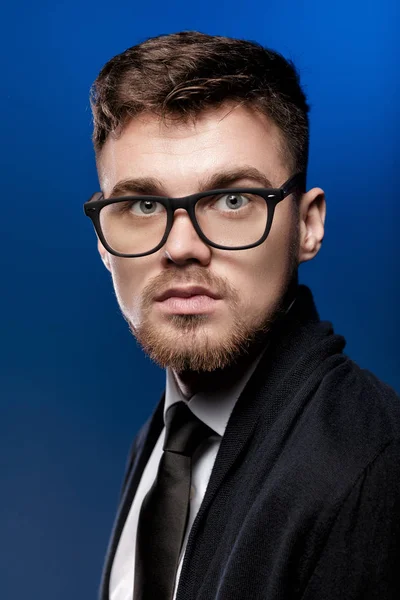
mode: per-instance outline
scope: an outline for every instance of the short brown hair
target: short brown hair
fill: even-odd
[[[227,101],[237,101],[262,112],[277,125],[283,134],[285,155],[293,170],[305,172],[307,167],[309,138],[308,107],[305,95],[300,86],[298,74],[292,62],[287,60],[281,55],[254,42],[218,36],[213,36],[193,31],[157,36],[130,48],[108,61],[99,74],[92,87],[91,100],[94,123],[93,141],[96,153],[100,152],[110,133],[116,133],[132,118],[143,112],[153,112],[163,118],[167,116],[182,119],[194,117],[207,108],[219,106]]]

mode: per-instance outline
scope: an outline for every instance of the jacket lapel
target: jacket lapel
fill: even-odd
[[[112,532],[106,556],[100,588],[100,600],[109,600],[109,588],[112,565],[125,522],[127,518],[138,486],[144,469],[147,463],[163,427],[163,417],[164,395],[163,395],[153,414],[140,431],[136,438],[129,457],[122,489],[121,499]]]

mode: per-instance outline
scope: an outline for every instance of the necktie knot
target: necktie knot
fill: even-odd
[[[196,417],[184,402],[180,401],[169,408],[166,417],[166,431],[164,445],[163,447],[164,451],[171,452],[187,456],[192,456],[194,452],[201,442],[213,434],[213,430]]]

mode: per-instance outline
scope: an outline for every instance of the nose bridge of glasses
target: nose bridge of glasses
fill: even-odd
[[[169,218],[170,228],[174,227],[175,223],[177,222],[177,217],[184,217],[189,220],[192,228],[196,230],[197,229],[196,222],[196,218],[194,212],[194,205],[197,195],[188,196],[176,198],[170,198],[165,202],[168,211],[169,208],[170,213]],[[178,218],[179,222],[182,219]]]
[[[166,204],[170,209],[172,213],[179,209],[184,209],[187,213],[191,214],[194,203],[198,196],[198,194],[193,195],[175,198],[168,198]]]
[[[201,197],[201,194],[192,194],[194,195],[176,198],[169,198],[165,204],[170,212],[169,219],[169,225],[167,225],[167,236],[168,242],[173,244],[177,243],[179,247],[188,243],[192,244],[195,238],[203,239],[199,227],[195,214],[194,206],[197,199]]]

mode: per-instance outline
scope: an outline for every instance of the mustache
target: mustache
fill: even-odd
[[[190,284],[196,286],[203,286],[208,288],[223,298],[227,298],[236,303],[238,300],[238,294],[228,281],[222,277],[211,273],[206,269],[198,265],[190,265],[183,269],[177,268],[171,268],[162,272],[151,279],[144,289],[142,295],[142,306],[147,307],[154,301],[155,297],[172,287],[178,286],[181,284]]]

